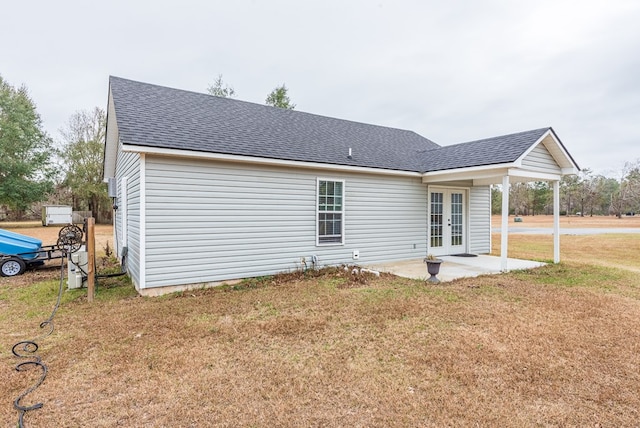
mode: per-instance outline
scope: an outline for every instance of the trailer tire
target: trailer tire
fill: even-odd
[[[21,259],[17,257],[10,257],[3,260],[0,264],[0,275],[4,277],[9,277],[19,275],[25,272],[26,266],[25,262]]]

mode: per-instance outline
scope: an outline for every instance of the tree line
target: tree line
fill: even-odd
[[[578,175],[564,176],[560,182],[560,215],[567,215],[591,216],[596,215],[614,215],[618,217],[640,213],[640,159],[632,162],[627,162],[619,173],[618,177],[608,177],[599,174],[595,174],[589,169],[583,169]],[[536,215],[553,213],[553,190],[550,183],[542,181],[536,182],[511,184],[509,192],[510,215]],[[497,186],[492,189],[492,214],[501,214],[502,192],[501,186]]]

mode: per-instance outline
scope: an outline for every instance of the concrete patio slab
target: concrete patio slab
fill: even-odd
[[[481,275],[502,273],[501,268],[501,257],[485,255],[479,255],[472,257],[446,256],[438,257],[443,260],[437,278],[444,282],[452,281],[459,278],[470,277],[476,277]],[[391,273],[400,276],[415,279],[426,279],[430,276],[427,272],[427,267],[422,258],[418,259],[414,259],[367,266],[368,268],[382,272]],[[518,259],[508,258],[507,264],[508,270],[518,270],[535,268],[545,265],[545,263]]]

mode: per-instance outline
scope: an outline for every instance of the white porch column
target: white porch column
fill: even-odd
[[[509,213],[509,190],[510,186],[509,179],[509,175],[504,175],[502,182],[502,215],[501,238],[501,271],[506,272],[508,269],[507,265],[508,249],[508,227],[509,223],[508,219]]]
[[[560,181],[556,179],[553,183],[553,203],[554,221],[553,219],[554,227],[554,263],[560,263],[560,223],[559,219],[560,211],[560,189],[559,187]]]

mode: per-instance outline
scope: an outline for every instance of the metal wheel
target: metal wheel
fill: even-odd
[[[26,266],[25,262],[21,259],[16,257],[12,257],[2,260],[0,267],[0,274],[5,277],[9,277],[19,275],[25,272]]]
[[[78,226],[72,225],[68,225],[60,229],[59,233],[59,237],[57,243],[58,246],[63,247],[69,252],[75,252],[79,250],[82,244],[82,240],[83,234],[82,230]]]

